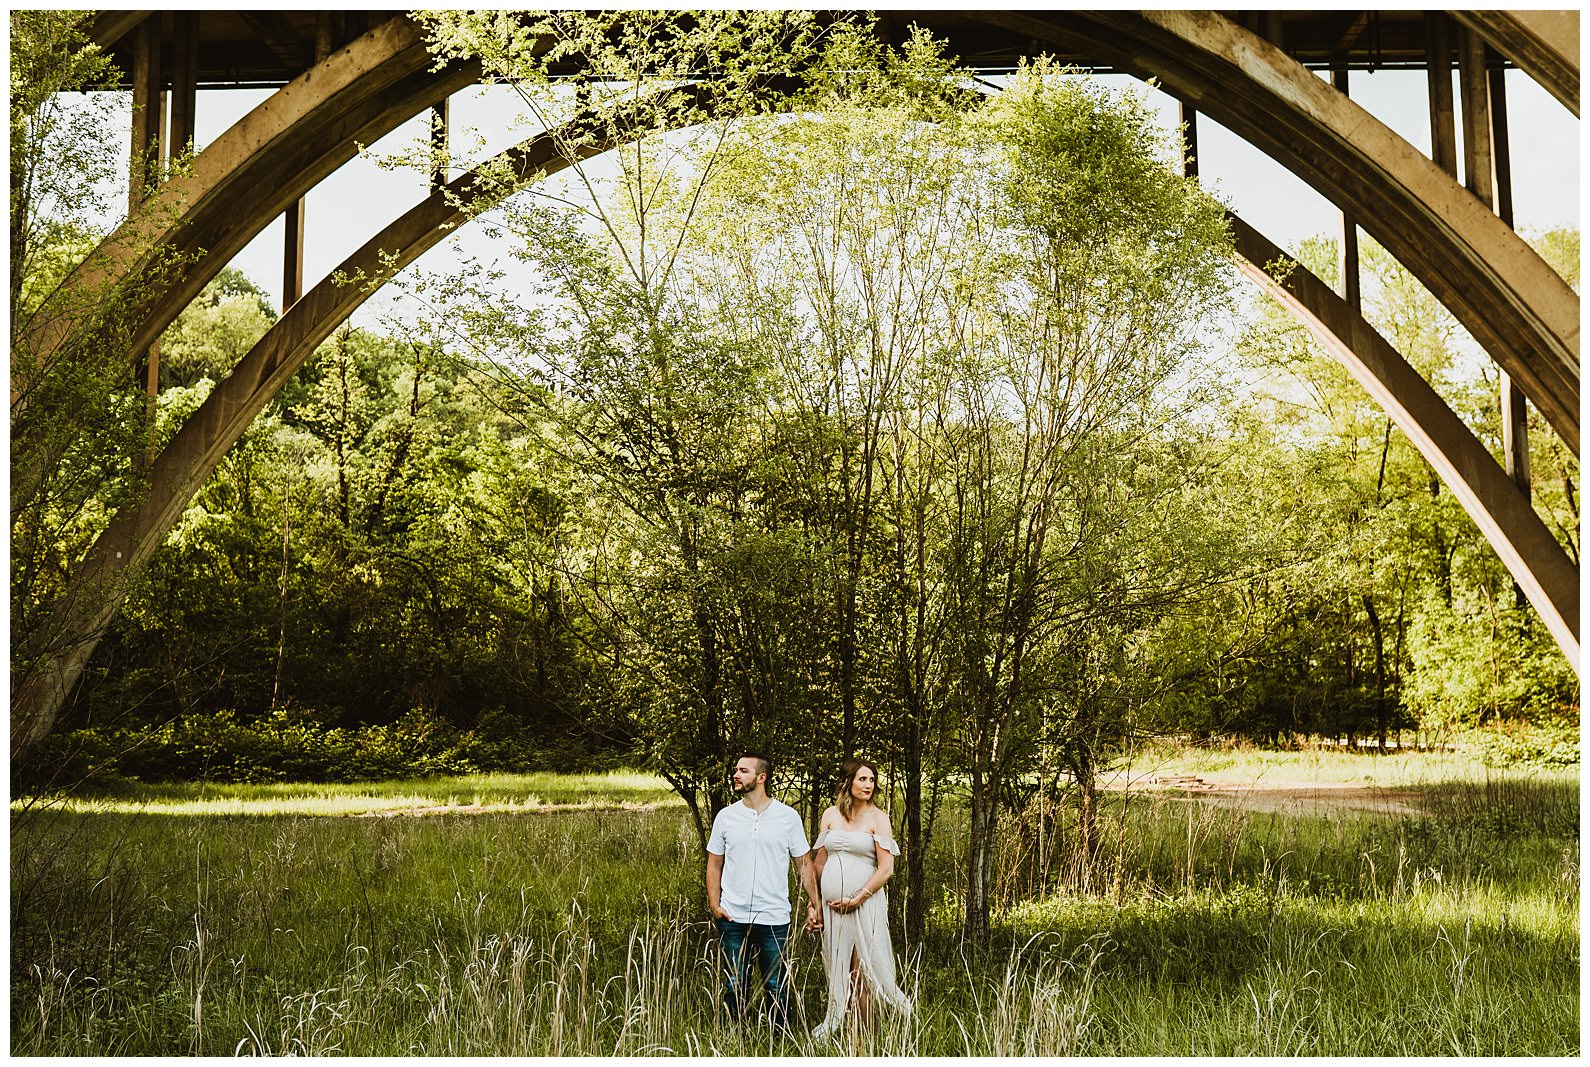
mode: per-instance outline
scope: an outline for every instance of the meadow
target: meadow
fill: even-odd
[[[793,1038],[725,1021],[700,882],[700,851],[690,819],[658,780],[642,775],[489,777],[343,786],[122,786],[101,796],[12,806],[12,1054],[612,1055],[616,1054],[1563,1055],[1579,1054],[1579,793],[1577,773],[1489,769],[1457,754],[1231,753],[1161,752],[1147,767],[1219,780],[1374,783],[1417,792],[1416,813],[1330,808],[1287,813],[1202,802],[1162,791],[1111,791],[1104,799],[1106,853],[1035,894],[1016,877],[1027,840],[1014,820],[994,946],[977,953],[957,940],[959,827],[949,810],[929,858],[935,901],[923,941],[898,947],[917,1010],[821,1046],[806,1036],[822,1011],[820,951],[809,935],[792,945],[800,1024]]]

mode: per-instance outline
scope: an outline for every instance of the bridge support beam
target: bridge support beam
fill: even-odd
[[[78,681],[103,632],[124,603],[126,575],[147,560],[173,526],[199,487],[267,404],[325,339],[378,289],[426,251],[451,235],[468,216],[458,205],[470,203],[480,190],[480,179],[472,171],[441,187],[369,240],[327,277],[292,305],[214,389],[149,468],[150,489],[141,504],[118,513],[76,569],[69,587],[77,591],[73,600],[60,606],[51,636],[54,650],[48,663],[22,680],[12,697],[12,759],[47,732]],[[618,142],[586,137],[587,123],[577,120],[578,139],[563,130],[541,134],[498,156],[487,168],[506,162],[522,182],[557,172]],[[707,99],[705,88],[679,90],[697,102]],[[580,146],[574,158],[560,154],[560,146],[574,142]]]
[[[418,27],[400,16],[366,33],[287,85],[228,130],[195,159],[192,174],[167,183],[83,262],[65,285],[72,292],[104,291],[149,272],[157,249],[187,261],[176,277],[148,283],[153,290],[127,326],[127,348],[135,352],[147,347],[243,247],[294,202],[357,153],[359,145],[373,143],[417,113],[478,79],[478,67],[459,64],[435,73]],[[35,342],[34,360],[44,366],[81,322],[65,315]]]
[[[1081,42],[1106,62],[1160,81],[1191,109],[1204,111],[1296,172],[1351,216],[1430,288],[1525,391],[1571,448],[1579,448],[1579,299],[1512,230],[1433,162],[1267,42],[1213,12],[990,13],[982,18],[1042,41]],[[451,68],[436,74],[414,24],[399,17],[334,53],[244,118],[196,160],[193,174],[170,182],[76,271],[68,286],[89,293],[139,277],[162,249],[195,259],[194,265],[154,293],[134,321],[127,352],[146,347],[250,239],[364,145],[475,80],[475,69]],[[81,601],[65,607],[59,655],[13,694],[13,753],[46,731],[119,605],[125,570],[152,553],[214,465],[313,350],[392,273],[450,234],[459,216],[439,190],[344,261],[342,273],[371,280],[365,286],[321,282],[297,301],[204,403],[150,468],[153,488],[145,505],[118,515],[79,568]],[[1501,469],[1422,379],[1340,298],[1299,269],[1282,285],[1262,270],[1281,253],[1236,221],[1244,266],[1320,336],[1413,439],[1491,541],[1578,670],[1578,574]],[[566,166],[544,136],[522,146],[515,164],[549,172]],[[70,333],[58,330],[34,354],[43,365]],[[447,187],[466,194],[473,179],[466,175]],[[1519,42],[1487,36],[1505,54]],[[1577,58],[1574,54],[1572,108],[1577,115]],[[124,31],[119,19],[105,22],[105,33]]]
[[[1238,217],[1230,215],[1240,266],[1265,292],[1288,308],[1375,399],[1419,450],[1490,542],[1577,672],[1580,658],[1578,571],[1523,494],[1480,441],[1425,380],[1345,300]]]
[[[1580,117],[1580,34],[1579,13],[1574,10],[1453,10],[1451,16],[1483,38],[1488,44],[1527,73],[1565,106],[1576,117]]]
[[[1216,12],[1155,10],[1141,11],[989,12],[980,19],[1032,38],[1081,50],[1144,78],[1157,78],[1169,92],[1261,148],[1358,220],[1359,225],[1403,264],[1454,314],[1481,346],[1517,382],[1571,449],[1579,449],[1579,298],[1569,286],[1497,216],[1397,134],[1271,44]]]

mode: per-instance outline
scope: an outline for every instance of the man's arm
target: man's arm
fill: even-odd
[[[808,851],[795,859],[799,879],[807,895],[807,928],[813,930],[822,928],[822,911],[815,866],[812,861],[812,853]]]
[[[714,918],[730,919],[728,913],[720,906],[721,882],[724,859],[723,855],[708,852],[706,862],[706,872],[705,879],[709,911]]]

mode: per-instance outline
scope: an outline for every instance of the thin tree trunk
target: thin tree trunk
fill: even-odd
[[[1093,875],[1099,844],[1097,783],[1091,756],[1083,747],[1073,754],[1073,776],[1077,787],[1078,827],[1077,845],[1080,864],[1081,890],[1087,892],[1093,888]]]
[[[279,585],[279,640],[271,706],[272,712],[280,706],[287,629],[287,599],[289,575],[291,518],[290,512],[291,482],[284,487],[283,500],[283,519],[282,562]]]
[[[1379,747],[1383,754],[1386,750],[1386,735],[1388,727],[1388,712],[1386,690],[1385,642],[1380,618],[1371,596],[1366,593],[1363,597],[1363,603],[1371,624],[1375,655],[1376,693],[1376,712]]]
[[[920,942],[924,935],[927,910],[925,891],[925,863],[922,810],[922,762],[923,732],[918,714],[913,710],[908,724],[903,766],[904,773],[906,886],[905,931],[908,942]]]

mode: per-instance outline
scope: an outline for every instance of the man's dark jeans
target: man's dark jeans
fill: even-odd
[[[726,965],[725,1003],[732,1018],[741,1019],[752,994],[751,977],[752,956],[756,958],[769,1001],[768,1011],[776,1029],[787,1030],[789,1025],[789,998],[783,956],[789,933],[789,924],[741,923],[717,917],[715,922]]]

